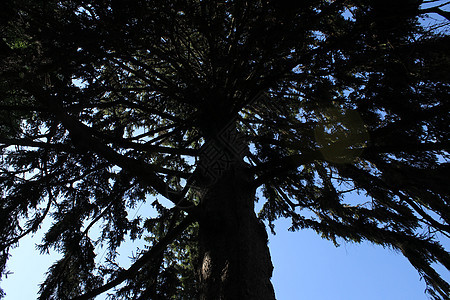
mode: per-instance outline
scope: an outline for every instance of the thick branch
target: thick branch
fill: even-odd
[[[49,107],[53,108],[57,118],[59,119],[69,132],[75,144],[78,148],[93,151],[111,163],[118,166],[141,179],[160,194],[170,200],[174,205],[182,207],[190,207],[191,203],[184,199],[182,194],[170,188],[155,172],[167,174],[170,170],[146,163],[123,155],[118,153],[103,142],[94,137],[90,128],[74,118],[66,114],[62,108],[53,101],[48,101],[51,99],[41,98],[42,102],[47,103]],[[172,171],[176,175],[180,175],[178,171]]]
[[[433,13],[439,14],[442,18],[443,17],[449,21],[450,21],[450,12],[448,12],[436,7],[431,7],[433,8],[429,8],[420,10],[419,11],[420,14]]]
[[[250,168],[250,170],[257,174],[257,173],[261,172],[261,175],[252,183],[256,186],[259,186],[269,180],[277,176],[284,175],[288,173],[296,170],[299,166],[307,164],[317,160],[323,160],[323,157],[320,151],[310,151],[299,154],[292,155],[277,159],[274,159],[268,162],[262,163],[254,167]]]
[[[74,152],[74,148],[71,147],[67,145],[62,144],[58,144],[52,143],[54,144],[44,142],[40,142],[27,139],[16,139],[4,138],[0,138],[0,144],[3,144],[0,148],[4,147],[13,146],[17,146],[36,147],[44,149],[48,149],[67,152]]]

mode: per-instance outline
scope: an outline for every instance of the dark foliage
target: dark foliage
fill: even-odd
[[[425,279],[430,297],[448,300],[449,286],[432,267],[436,262],[450,270],[450,254],[439,244],[439,238],[450,238],[449,160],[449,120],[450,40],[444,29],[439,32],[419,23],[419,17],[431,12],[448,18],[448,13],[436,4],[423,9],[422,1],[408,0],[396,1],[320,0],[296,1],[230,1],[168,0],[162,1],[6,0],[0,13],[0,185],[2,192],[0,207],[0,273],[5,275],[9,249],[25,236],[38,230],[45,217],[53,221],[39,248],[44,253],[53,247],[63,255],[49,270],[40,291],[40,299],[86,299],[116,287],[113,299],[197,299],[197,217],[203,194],[230,160],[244,161],[252,176],[254,188],[261,188],[264,204],[259,216],[273,229],[273,221],[281,217],[292,219],[292,230],[311,228],[331,241],[367,241],[401,251]],[[149,248],[137,253],[131,268],[125,269],[115,263],[117,248],[127,239],[146,239]],[[152,197],[166,198],[172,205],[155,200],[156,216],[133,216],[127,213]],[[100,242],[107,246],[106,262],[95,263],[95,246]],[[218,160],[211,151],[217,143],[228,149]],[[360,193],[361,203],[348,203],[349,193]],[[92,238],[92,227],[100,225],[100,238]]]

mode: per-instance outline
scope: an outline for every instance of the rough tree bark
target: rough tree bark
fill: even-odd
[[[273,287],[270,281],[272,274],[273,268],[267,243],[268,239],[264,224],[258,220],[254,211],[254,205],[255,189],[250,186],[251,179],[242,163],[225,171],[215,183],[209,187],[204,198],[199,225],[200,257],[200,265],[199,269],[201,300],[217,300],[221,299],[232,300],[240,299],[257,300],[275,300]]]

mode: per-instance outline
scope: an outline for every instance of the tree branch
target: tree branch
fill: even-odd
[[[320,151],[311,151],[300,154],[296,154],[272,160],[268,162],[258,164],[258,165],[249,169],[256,174],[256,173],[260,172],[263,173],[256,178],[253,183],[256,187],[277,176],[284,175],[288,173],[296,170],[299,166],[307,164],[313,162],[317,160],[323,160],[323,156]]]
[[[75,149],[67,145],[63,144],[52,144],[43,142],[39,142],[31,140],[25,139],[0,138],[0,144],[3,144],[0,148],[11,146],[17,146],[36,147],[44,149],[48,149],[67,152],[74,152]]]
[[[423,9],[419,10],[419,13],[422,14],[431,13],[435,13],[448,20],[449,22],[450,20],[450,12],[446,11],[443,10],[437,7],[433,7],[431,8]]]
[[[120,272],[117,277],[106,284],[100,287],[90,291],[82,295],[72,298],[72,300],[89,300],[102,293],[120,284],[124,281],[133,277],[144,265],[150,261],[156,256],[162,252],[170,243],[174,241],[176,237],[180,235],[183,231],[195,221],[194,216],[188,215],[179,225],[175,227],[170,231],[155,245],[148,251],[144,254],[132,265],[127,269]]]
[[[32,224],[26,231],[17,236],[10,239],[0,246],[0,252],[2,251],[13,244],[17,242],[24,237],[33,231],[38,229],[38,228],[47,215],[50,210],[51,206],[53,202],[53,195],[49,193],[49,199],[46,207],[42,216],[39,217],[37,221]]]

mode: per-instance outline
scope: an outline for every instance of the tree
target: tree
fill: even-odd
[[[449,238],[449,128],[448,104],[450,52],[448,36],[419,24],[418,19],[423,13],[447,14],[440,5],[422,9],[422,1],[331,1],[319,0],[297,1],[166,1],[85,0],[47,1],[8,0],[2,13],[2,49],[0,123],[2,203],[0,209],[0,271],[4,274],[9,249],[24,236],[37,230],[45,217],[54,221],[39,247],[43,253],[54,247],[64,256],[51,267],[40,291],[40,299],[89,299],[116,287],[115,299],[275,299],[270,281],[272,270],[264,220],[273,231],[273,221],[281,217],[292,220],[292,230],[310,228],[336,244],[349,241],[374,243],[402,252],[423,277],[433,299],[447,299],[449,286],[432,267],[436,262],[450,270],[450,255],[439,243],[439,237]],[[126,237],[147,239],[149,248],[139,253],[127,270],[115,264],[116,250]],[[159,216],[128,217],[127,210],[151,198],[156,196],[153,204]],[[106,263],[96,264],[94,247],[97,243],[105,243],[109,250]],[[256,216],[254,207],[257,189],[262,193],[263,208]],[[359,203],[350,203],[346,196],[353,191],[365,195]],[[95,241],[90,233],[93,226],[101,226],[101,236]],[[162,197],[172,204],[164,207]]]

